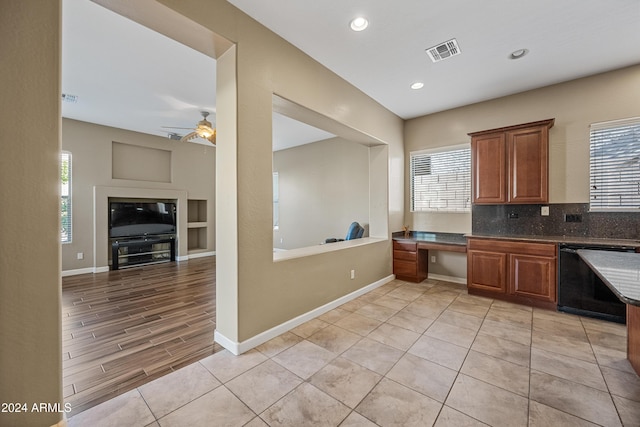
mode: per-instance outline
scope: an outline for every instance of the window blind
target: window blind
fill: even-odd
[[[71,242],[72,236],[72,220],[71,197],[71,152],[62,152],[61,155],[60,171],[61,183],[61,243],[67,243]]]
[[[452,212],[470,212],[470,182],[471,174],[470,149],[467,145],[443,150],[429,150],[410,153],[410,177],[411,211]]]
[[[590,128],[590,209],[594,211],[640,211],[640,117],[636,118],[593,124]]]

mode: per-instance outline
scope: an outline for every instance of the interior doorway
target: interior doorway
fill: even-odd
[[[184,250],[180,262],[132,268],[124,270],[64,277],[62,306],[64,402],[72,402],[72,415],[211,354],[222,348],[214,342],[216,307],[216,257],[190,253]],[[133,10],[127,1],[96,0],[96,3],[135,22],[214,59],[233,44],[155,1],[148,2],[143,10]],[[215,211],[214,203],[210,203],[210,209]],[[174,102],[174,108],[181,108]],[[214,228],[214,221],[208,227]]]

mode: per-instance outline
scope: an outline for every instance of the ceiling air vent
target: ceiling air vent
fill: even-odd
[[[62,93],[62,100],[63,102],[72,103],[77,103],[78,99],[78,97],[79,96],[70,94]]]
[[[426,49],[426,51],[432,61],[435,63],[457,55],[461,53],[460,49],[455,38],[450,40],[442,43],[433,47]]]

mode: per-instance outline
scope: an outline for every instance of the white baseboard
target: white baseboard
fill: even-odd
[[[333,309],[360,296],[393,280],[396,276],[390,275],[373,283],[315,309],[294,318],[259,334],[240,343],[234,341],[225,336],[217,330],[214,332],[214,340],[235,355],[239,355],[256,347],[261,344],[294,328]]]
[[[102,267],[90,267],[79,269],[67,270],[61,271],[61,277],[71,276],[85,274],[92,274],[105,272],[109,272],[109,266]]]
[[[193,259],[205,257],[213,256],[217,255],[215,251],[210,251],[208,252],[200,252],[187,255],[186,259]]]
[[[85,274],[93,274],[96,270],[92,267],[88,267],[90,268],[86,268],[70,270],[62,271],[61,274],[62,277],[78,275]]]
[[[467,284],[467,279],[465,278],[456,277],[429,273],[428,275],[428,279],[446,281],[461,284]]]

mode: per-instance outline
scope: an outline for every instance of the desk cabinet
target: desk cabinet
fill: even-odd
[[[557,259],[557,246],[551,243],[547,243],[470,238],[468,242],[468,287],[469,293],[510,300],[521,303],[551,308],[556,306],[557,299],[556,271]]]
[[[393,240],[393,267],[394,273],[397,279],[414,282],[420,282],[427,278],[428,265],[427,261],[428,253],[418,251],[417,242],[403,241],[397,241]]]
[[[428,275],[429,250],[465,253],[467,250],[466,244],[462,244],[458,241],[454,242],[444,240],[431,240],[427,241],[421,240],[407,239],[393,240],[393,270],[397,279],[414,282],[420,282],[426,279]]]
[[[471,133],[472,169],[472,191],[474,204],[485,204],[548,203],[548,131],[553,125],[554,119]]]

